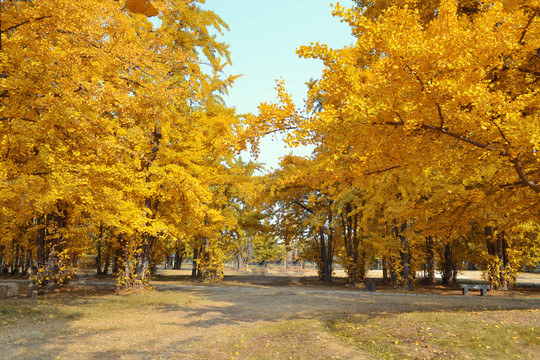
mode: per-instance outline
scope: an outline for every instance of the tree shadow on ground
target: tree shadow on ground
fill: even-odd
[[[51,297],[46,300],[48,307],[41,306],[38,299],[9,300],[10,305],[0,304],[0,315],[10,316],[11,325],[0,327],[0,345],[6,358],[30,358],[37,359],[64,358],[69,348],[72,358],[114,359],[118,358],[143,359],[156,357],[167,358],[196,358],[197,347],[208,343],[210,334],[219,335],[227,329],[252,326],[256,324],[277,324],[294,321],[311,320],[324,322],[356,315],[377,316],[384,314],[449,311],[476,312],[540,308],[540,298],[521,299],[514,298],[449,295],[428,295],[409,293],[369,293],[353,287],[303,286],[294,279],[277,279],[273,277],[263,283],[256,279],[226,279],[223,285],[206,285],[194,282],[162,279],[154,291],[137,293],[115,297],[112,289],[98,283],[93,293],[90,281],[84,288]],[[86,306],[94,307],[104,313],[94,325],[91,318],[86,325],[80,325],[86,314],[79,309]],[[125,311],[116,317],[114,323],[107,318],[107,312]]]

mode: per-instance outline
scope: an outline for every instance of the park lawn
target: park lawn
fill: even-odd
[[[536,309],[531,310],[461,311],[416,312],[376,315],[360,314],[328,322],[327,326],[329,331],[380,358],[387,359],[464,359],[468,358],[501,359],[538,359],[540,352],[540,312]]]
[[[342,358],[337,354],[347,354],[352,351],[340,345],[341,341],[328,334],[323,322],[316,319],[301,319],[296,321],[278,318],[274,321],[233,321],[222,316],[222,311],[230,305],[226,301],[211,299],[191,293],[175,291],[142,291],[125,295],[75,296],[41,299],[27,299],[11,300],[0,304],[0,348],[4,349],[1,355],[11,359],[219,359],[319,359]]]
[[[100,353],[106,358],[113,358],[117,356],[125,356],[137,358],[146,355],[152,356],[157,354],[154,350],[160,351],[161,342],[160,338],[176,327],[164,320],[164,314],[170,309],[190,309],[192,303],[196,303],[200,306],[206,305],[206,301],[191,294],[180,296],[171,292],[144,291],[127,295],[108,294],[99,296],[83,296],[79,295],[55,297],[37,300],[27,299],[7,302],[0,307],[0,348],[4,346],[10,358],[50,359],[91,358]],[[143,350],[140,346],[146,343]]]
[[[539,331],[540,315],[533,300],[525,300],[534,307],[520,310],[500,310],[492,304],[507,306],[510,299],[490,299],[490,310],[483,310],[477,306],[487,300],[480,297],[440,297],[389,295],[372,297],[368,294],[319,290],[311,292],[303,288],[225,287],[187,287],[180,290],[154,290],[118,295],[111,292],[60,294],[43,299],[22,299],[3,301],[0,306],[0,358],[21,359],[308,359],[416,359],[447,358],[534,359],[540,351]],[[442,308],[427,308],[434,303],[441,304]]]

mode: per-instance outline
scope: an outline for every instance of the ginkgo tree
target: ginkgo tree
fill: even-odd
[[[106,227],[121,249],[123,265],[118,284],[127,289],[147,283],[153,248],[161,242],[190,234],[203,223],[211,197],[210,185],[204,175],[212,165],[207,159],[223,156],[227,151],[235,116],[215,95],[226,91],[235,78],[220,78],[222,67],[229,62],[227,46],[217,41],[212,32],[225,30],[226,24],[213,12],[201,9],[201,1],[131,0],[126,2],[111,1],[2,2],[1,90],[1,161],[2,225],[6,230],[1,243],[13,241],[21,225],[34,230],[36,242],[29,250],[33,251],[39,284],[43,285],[51,279],[66,262],[75,262],[89,242],[89,234],[101,224]],[[147,16],[155,16],[161,21],[159,26],[152,25]]]
[[[297,236],[304,238],[306,244],[303,258],[315,261],[318,266],[318,274],[320,279],[327,282],[332,281],[333,265],[333,260],[335,252],[335,241],[336,233],[334,221],[335,217],[334,210],[332,206],[333,200],[329,195],[330,188],[324,180],[328,173],[318,167],[319,163],[303,158],[290,155],[283,158],[281,168],[267,176],[267,188],[265,200],[269,207],[276,208],[274,212],[275,220],[275,233],[285,241],[287,246]]]
[[[259,114],[248,117],[244,138],[257,143],[259,137],[271,131],[289,131],[289,144],[310,143],[325,151],[326,166],[337,178],[352,179],[351,187],[367,190],[384,182],[389,173],[404,179],[408,187],[396,193],[414,200],[399,203],[402,210],[385,219],[389,224],[400,218],[396,225],[413,231],[421,225],[440,241],[449,242],[458,231],[468,232],[472,223],[484,229],[488,238],[500,236],[500,243],[521,235],[517,229],[524,224],[538,223],[540,208],[540,160],[538,155],[540,134],[539,58],[540,38],[540,3],[534,0],[489,2],[441,0],[421,2],[412,0],[403,2],[387,1],[359,1],[356,8],[335,7],[334,14],[350,25],[355,41],[351,46],[336,49],[317,43],[299,48],[297,52],[302,57],[322,60],[325,66],[321,80],[311,84],[308,104],[320,104],[319,111],[303,115],[294,105],[282,82],[278,83],[279,104],[261,104]],[[501,251],[489,250],[491,242],[484,238],[483,249],[487,272],[492,274],[509,265],[507,245],[499,246]],[[527,259],[513,261],[512,269],[516,269]],[[492,277],[488,276],[493,286],[505,288]],[[467,214],[466,223],[461,221],[458,214]],[[461,226],[443,226],[458,221]],[[516,243],[515,253],[524,250]],[[407,207],[415,204],[416,213]],[[385,203],[383,210],[393,205]],[[538,243],[528,244],[537,249]]]

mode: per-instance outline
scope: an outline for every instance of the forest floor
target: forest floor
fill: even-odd
[[[56,291],[43,298],[25,298],[2,300],[0,306],[0,359],[406,359],[488,358],[493,359],[537,359],[540,352],[540,288],[531,286],[522,287],[511,293],[490,292],[488,296],[480,296],[478,291],[471,290],[469,296],[462,296],[458,287],[419,287],[413,292],[392,290],[377,282],[376,293],[365,292],[361,286],[347,286],[339,276],[333,285],[320,284],[309,270],[288,271],[256,268],[249,273],[227,270],[223,282],[216,285],[204,284],[190,280],[187,271],[162,270],[152,283],[153,290],[121,295],[114,294],[114,279],[83,276],[66,291]],[[526,285],[535,284],[539,275],[525,275]],[[464,281],[478,281],[476,274],[470,274]]]

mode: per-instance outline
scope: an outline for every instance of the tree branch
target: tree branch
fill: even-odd
[[[314,213],[314,211],[306,206],[300,202],[295,200],[295,201],[292,202],[292,203],[297,205],[304,209],[305,210],[312,214]]]
[[[89,45],[106,53],[110,53],[101,46],[96,44],[92,41],[90,40],[88,35],[84,34],[75,33],[75,32],[58,29],[56,31],[59,33],[63,34],[72,35],[80,37],[82,37]],[[141,67],[141,66],[134,62],[115,54],[114,57],[123,62],[134,66],[134,68],[139,70],[146,75],[152,78],[154,78],[154,76],[153,76]],[[152,67],[148,68],[152,69]]]
[[[519,177],[522,181],[524,183],[531,188],[536,192],[540,194],[540,184],[537,183],[528,178],[526,174],[525,174],[521,165],[518,158],[517,157],[513,159],[512,158],[511,162],[514,166],[515,169]]]
[[[538,13],[537,11],[534,11],[528,21],[522,33],[518,42],[518,44],[523,45],[524,45],[524,43],[523,41],[530,26],[532,22]]]
[[[23,22],[16,25],[14,25],[10,27],[5,30],[0,30],[0,33],[4,33],[17,28],[24,25],[29,23],[32,21],[37,21],[42,20],[48,18],[52,18],[53,16],[51,15],[47,15],[49,16],[44,16],[36,18],[23,21]]]
[[[498,124],[496,123],[494,118],[490,119],[490,120],[495,126],[498,130],[504,140],[510,145],[511,145],[510,141],[508,139],[505,135],[504,133]]]
[[[480,148],[485,149],[492,151],[495,151],[496,149],[490,145],[481,143],[475,140],[459,134],[454,133],[444,128],[437,127],[432,125],[422,124],[421,128],[427,130],[431,130],[447,135],[468,143]],[[505,152],[501,153],[504,155],[508,155],[509,154]]]
[[[513,188],[527,186],[527,184],[520,180],[519,182],[510,183],[502,185],[501,186],[502,189],[511,188]]]
[[[393,170],[394,169],[402,167],[400,166],[402,165],[397,165],[395,166],[381,170],[377,170],[362,174],[365,176],[371,175],[374,174],[381,173]]]
[[[444,125],[444,115],[443,117],[441,106],[439,104],[435,102],[436,108],[437,106],[438,113],[440,120],[440,126],[438,126],[442,129]]]
[[[424,84],[417,73],[407,64],[403,58],[404,57],[400,57],[404,64],[404,65],[410,73],[412,75],[417,79],[421,87],[421,91],[424,92],[425,88]]]
[[[9,121],[15,119],[24,120],[22,121],[32,122],[36,123],[38,121],[26,118],[22,118],[6,117],[2,117],[1,119],[0,117],[0,121]]]
[[[432,130],[455,138],[473,145],[479,148],[485,149],[491,151],[495,151],[496,149],[490,145],[481,143],[477,141],[461,135],[451,132],[446,129],[441,129],[432,125],[423,124],[422,127],[424,129]],[[514,158],[509,160],[513,165],[521,181],[536,192],[540,194],[540,185],[529,178],[527,176],[524,172],[518,158]],[[506,151],[503,151],[499,154],[505,157],[510,157],[510,153]]]
[[[447,129],[432,125],[422,124],[421,128],[425,130],[431,130],[457,139],[479,148],[491,151],[495,151],[498,150],[489,144],[485,144],[465,136],[452,132]],[[535,191],[535,192],[540,193],[540,184],[530,179],[523,170],[518,158],[509,159],[513,165],[522,183]],[[398,122],[386,122],[383,124],[396,126],[399,125],[404,125],[403,121]],[[507,151],[502,151],[499,155],[510,158],[511,154]],[[384,170],[366,173],[365,175],[391,170],[397,167],[392,167]],[[503,132],[499,129],[503,138],[506,142],[510,144]]]

